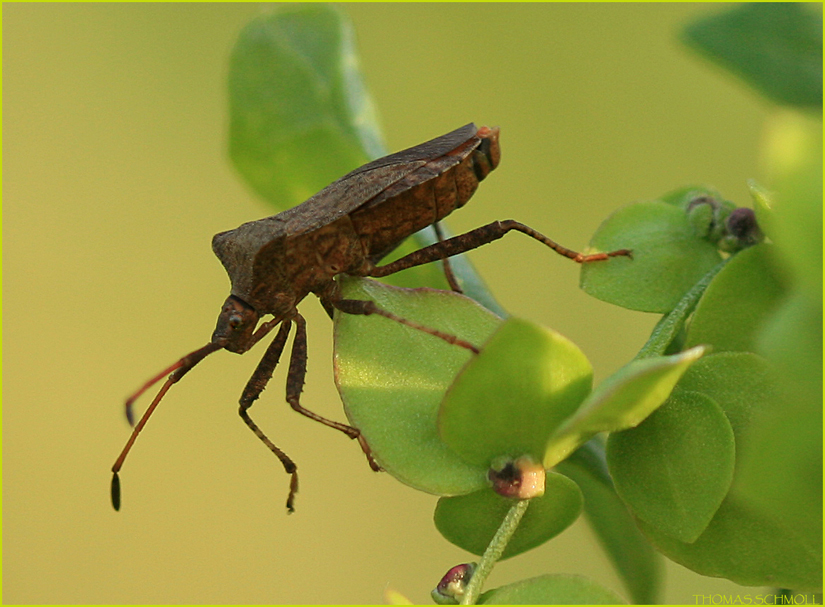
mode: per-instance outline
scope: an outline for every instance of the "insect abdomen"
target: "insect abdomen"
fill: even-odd
[[[498,164],[500,157],[498,130],[482,127],[476,135],[450,152],[428,162],[389,187],[350,215],[356,231],[366,246],[369,258],[375,263],[389,253],[407,237],[447,216],[454,210],[464,205],[472,196],[479,184]]]

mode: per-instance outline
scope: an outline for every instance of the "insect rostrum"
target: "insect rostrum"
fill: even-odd
[[[443,136],[371,162],[343,176],[300,205],[273,216],[250,222],[214,236],[211,246],[231,277],[231,291],[222,308],[210,342],[184,357],[149,380],[126,401],[127,416],[132,424],[132,404],[142,393],[165,376],[169,376],[136,427],[112,469],[112,501],[116,511],[120,505],[119,471],[139,432],[168,389],[208,354],[220,349],[243,354],[280,324],[279,330],[241,394],[239,414],[247,425],[277,457],[291,478],[286,508],[292,513],[298,485],[296,464],[268,439],[247,413],[268,382],[282,354],[292,324],[296,326],[287,379],[286,400],[295,411],[358,439],[373,468],[379,469],[357,429],[322,417],[302,407],[299,398],[306,372],[307,348],[305,321],[296,306],[311,293],[317,295],[331,316],[333,308],[349,314],[377,314],[408,325],[477,353],[478,348],[456,336],[444,334],[384,311],[370,301],[343,299],[333,278],[339,274],[378,278],[418,265],[444,259],[496,240],[511,230],[521,231],[577,262],[597,261],[631,253],[626,250],[584,256],[561,246],[527,226],[512,220],[495,222],[429,246],[382,266],[376,264],[409,236],[445,217],[468,201],[480,183],[500,162],[499,129],[469,124]],[[273,317],[258,324],[267,315]]]

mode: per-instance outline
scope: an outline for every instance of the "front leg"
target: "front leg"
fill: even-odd
[[[303,388],[306,373],[307,353],[306,321],[299,313],[295,315],[296,333],[292,350],[286,388],[286,400],[294,410],[314,420],[344,433],[352,439],[359,437],[359,432],[356,428],[330,420],[314,413],[303,407],[300,403],[300,394]]]
[[[240,400],[239,414],[245,423],[266,446],[278,457],[287,473],[291,475],[290,488],[286,505],[289,513],[294,512],[294,499],[298,489],[297,465],[266,436],[248,414],[248,410],[264,389],[271,378],[283,351],[292,323],[288,320],[283,322],[279,331],[275,338],[268,348],[250,379],[245,387]]]
[[[291,407],[296,411],[314,420],[345,433],[349,438],[358,439],[359,444],[367,458],[370,466],[375,472],[383,470],[373,457],[370,448],[358,429],[344,424],[327,419],[303,407],[300,403],[300,394],[303,388],[306,373],[307,349],[306,324],[302,316],[296,315],[296,335],[294,340],[287,380],[286,398]]]

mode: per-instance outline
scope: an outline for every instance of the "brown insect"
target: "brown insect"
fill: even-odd
[[[443,241],[436,223],[468,201],[480,183],[500,161],[499,129],[467,125],[441,137],[371,162],[342,177],[300,205],[273,216],[250,222],[214,236],[211,247],[230,275],[231,293],[224,303],[210,342],[185,356],[149,380],[126,401],[127,418],[133,426],[132,403],[166,374],[170,375],[137,425],[114,465],[111,493],[114,509],[120,509],[119,471],[134,441],[169,388],[208,355],[222,348],[242,355],[280,323],[279,330],[241,394],[239,414],[247,425],[280,460],[291,479],[286,509],[292,513],[298,481],[296,464],[266,437],[247,413],[274,373],[293,322],[296,329],[287,379],[286,400],[298,412],[358,440],[374,470],[379,470],[357,428],[321,417],[301,406],[299,399],[306,373],[307,347],[305,321],[296,307],[310,292],[318,296],[331,318],[334,308],[348,314],[377,314],[418,329],[477,353],[479,349],[466,341],[397,316],[368,301],[343,299],[334,278],[340,273],[364,277],[382,277],[419,265],[443,259],[450,287],[460,292],[445,260],[495,240],[512,230],[520,231],[579,263],[631,255],[629,250],[583,255],[561,246],[527,226],[512,220],[494,222]],[[409,236],[430,225],[435,225],[440,241],[383,266],[375,265]],[[273,318],[257,324],[265,314]]]

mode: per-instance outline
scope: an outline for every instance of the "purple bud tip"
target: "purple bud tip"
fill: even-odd
[[[745,207],[741,207],[733,210],[727,219],[726,225],[728,233],[744,244],[754,244],[762,240],[762,233],[757,222],[756,215],[752,209]]]
[[[458,604],[465,591],[468,584],[476,568],[476,563],[467,563],[452,567],[443,577],[431,594],[435,602],[439,604]]]

